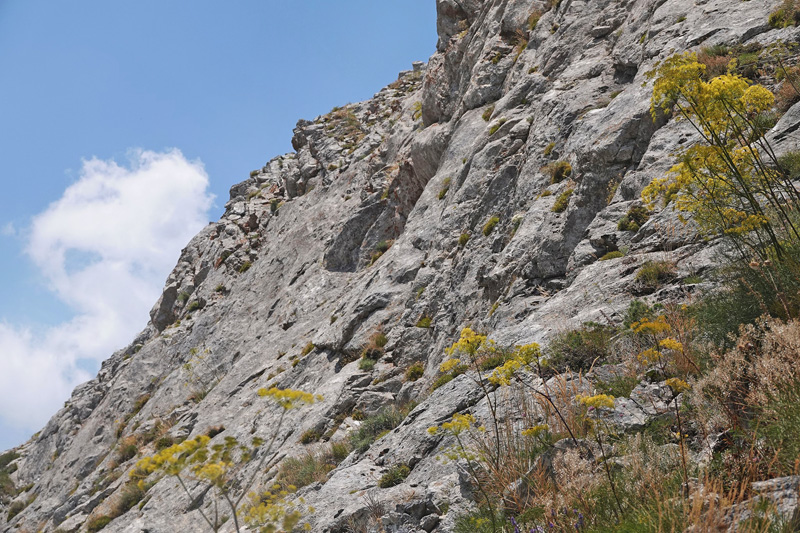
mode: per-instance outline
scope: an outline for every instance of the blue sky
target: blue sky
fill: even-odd
[[[148,312],[181,248],[198,229],[221,214],[230,187],[276,155],[290,151],[291,131],[298,118],[310,119],[344,103],[367,99],[417,60],[427,60],[436,47],[434,0],[276,1],[138,0],[132,3],[103,0],[0,0],[0,160],[0,270],[3,280],[0,291],[0,450],[16,445],[37,430],[68,396],[70,388],[94,373],[104,357],[125,344],[145,325]]]

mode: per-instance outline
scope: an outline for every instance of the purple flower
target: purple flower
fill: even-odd
[[[510,517],[510,520],[512,524],[514,527],[514,533],[521,533],[517,523],[514,518],[515,517]]]

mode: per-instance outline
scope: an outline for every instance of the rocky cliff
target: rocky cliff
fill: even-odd
[[[118,499],[137,458],[155,453],[154,435],[178,439],[213,432],[215,439],[272,437],[279,413],[255,393],[262,387],[296,388],[322,395],[323,400],[306,409],[290,411],[279,432],[280,456],[299,456],[317,445],[299,442],[304,434],[337,441],[384,407],[419,402],[404,422],[361,452],[355,449],[325,478],[299,491],[315,512],[309,516],[314,532],[347,531],[370,520],[394,531],[451,531],[455,514],[473,506],[468,480],[455,463],[436,459],[448,441],[425,431],[469,407],[479,415],[485,408],[480,390],[465,374],[431,392],[445,349],[466,325],[489,333],[499,345],[543,343],[555,332],[589,321],[618,321],[637,290],[634,273],[647,259],[668,259],[676,264],[675,278],[647,298],[674,299],[689,290],[680,280],[712,267],[710,247],[666,209],[631,231],[618,229],[619,220],[638,204],[642,188],[673,165],[672,153],[695,134],[686,123],[652,120],[644,73],[672,53],[718,44],[767,43],[796,37],[795,28],[771,29],[766,22],[775,0],[561,0],[553,5],[537,0],[437,0],[439,42],[427,65],[418,64],[370,99],[297,124],[292,141],[295,152],[274,158],[233,189],[224,215],[189,241],[154,308],[147,328],[126,348],[110,356],[94,380],[80,386],[41,432],[18,450],[11,477],[25,506],[8,520],[8,501],[0,519],[4,531],[86,531],[88,519],[105,514]],[[146,499],[109,523],[103,531],[130,532],[200,531],[205,525],[169,476],[148,490]],[[393,488],[377,488],[380,477],[397,464],[409,465],[410,474]],[[382,335],[374,366],[359,364],[359,356]],[[646,406],[637,413],[632,402],[621,415],[640,422],[652,415]],[[424,369],[419,380],[405,374],[414,364]],[[624,251],[624,257],[598,261],[613,251]],[[796,128],[787,117],[777,128]]]

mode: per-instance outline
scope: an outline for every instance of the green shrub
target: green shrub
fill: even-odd
[[[121,441],[118,449],[116,458],[119,463],[124,463],[135,457],[138,453],[138,448],[135,438],[131,436]]]
[[[359,360],[359,369],[363,371],[372,371],[377,361],[371,358],[364,357]]]
[[[575,190],[570,188],[564,191],[557,197],[555,202],[551,209],[551,211],[556,213],[560,213],[566,210],[569,204],[570,197]]]
[[[542,171],[547,175],[549,175],[551,184],[555,184],[560,182],[569,177],[572,173],[572,167],[569,162],[560,160],[561,161],[556,161],[542,167]]]
[[[238,271],[239,273],[243,273],[250,269],[252,266],[252,262],[250,261],[246,261],[239,267]]]
[[[542,15],[541,11],[535,8],[529,16],[528,21],[528,27],[529,31],[533,31],[536,27]]]
[[[440,190],[438,194],[438,199],[440,200],[444,199],[448,192],[452,179],[451,177],[448,177],[443,180],[442,188]]]
[[[301,352],[301,356],[304,357],[308,355],[310,353],[315,349],[315,345],[311,342],[309,341],[304,347],[302,351]]]
[[[448,373],[442,375],[437,378],[434,382],[431,387],[431,391],[433,391],[444,385],[448,383],[458,376],[465,373],[469,367],[464,364],[460,364],[454,368]]]
[[[155,446],[156,450],[162,450],[168,448],[176,443],[176,441],[173,437],[166,435],[168,436],[163,436],[159,438],[155,441]]]
[[[618,250],[614,251],[612,251],[608,252],[602,256],[599,260],[602,261],[623,257],[624,253]]]
[[[791,26],[797,26],[800,21],[800,4],[795,0],[783,0],[781,6],[770,14],[768,18],[768,24],[774,28],[781,28]]]
[[[378,331],[373,336],[371,340],[378,348],[384,348],[388,342],[388,338],[383,331]]]
[[[547,352],[549,365],[561,371],[568,369],[575,371],[585,371],[597,364],[604,362],[610,356],[611,340],[615,332],[614,328],[595,323],[589,322],[577,329],[565,331],[555,335],[548,347]]]
[[[113,519],[112,517],[103,515],[102,516],[98,516],[91,519],[87,522],[87,532],[91,533],[95,533],[105,528]]]
[[[484,236],[489,236],[492,232],[500,220],[498,216],[492,216],[486,223],[483,227],[482,231]]]
[[[617,228],[621,231],[628,231],[635,232],[639,230],[641,226],[645,224],[649,219],[651,214],[645,207],[640,206],[630,207],[627,213],[619,220]]]
[[[495,124],[490,127],[489,134],[490,136],[495,134],[507,121],[507,119],[505,118],[500,118]]]
[[[421,328],[430,328],[432,324],[432,318],[428,316],[423,316],[416,322],[416,327]]]
[[[192,312],[197,310],[201,308],[201,304],[198,300],[194,300],[186,308],[187,312]]]
[[[9,522],[21,512],[26,508],[27,504],[23,501],[15,501],[9,506],[7,516],[7,521]]]
[[[320,441],[321,436],[320,432],[314,429],[311,429],[304,432],[299,439],[300,443],[305,445]]]
[[[543,151],[543,155],[547,157],[548,156],[552,153],[555,147],[555,143],[554,142],[550,142],[545,148]]]
[[[759,414],[761,433],[765,438],[768,446],[775,451],[775,458],[784,472],[794,472],[800,455],[800,382],[795,381],[785,385],[772,395],[767,405]]]
[[[431,391],[433,391],[448,383],[453,380],[455,376],[449,373],[440,376],[435,380],[431,387]]]
[[[603,394],[607,394],[616,397],[628,397],[639,382],[639,379],[635,376],[615,376],[606,382],[600,381],[594,384],[598,391]]]
[[[362,453],[368,449],[379,437],[387,433],[398,426],[406,417],[416,404],[409,404],[401,408],[391,407],[383,409],[376,414],[363,419],[361,425],[350,436],[350,442],[352,446],[358,453]]]
[[[335,442],[324,450],[306,454],[299,457],[291,457],[284,460],[279,466],[277,479],[278,483],[287,488],[291,486],[297,488],[303,487],[315,482],[325,483],[330,472],[350,454],[350,448],[346,442]]]
[[[494,105],[491,105],[483,112],[482,117],[484,121],[488,122],[491,118],[492,114],[494,113],[495,107]]]
[[[420,362],[416,362],[408,367],[405,372],[405,380],[413,382],[417,380],[424,375],[424,365]]]
[[[651,320],[655,318],[659,311],[663,306],[659,304],[652,306],[643,301],[638,299],[634,299],[630,303],[625,313],[623,321],[624,328],[627,329],[631,328],[633,324],[645,319]]]
[[[132,481],[125,484],[117,501],[116,501],[112,510],[110,518],[115,518],[124,514],[135,506],[144,498],[145,494],[144,490],[138,486],[137,482]]]
[[[378,483],[380,488],[389,488],[401,484],[410,474],[411,470],[406,464],[399,464],[391,467],[380,479]]]
[[[471,235],[467,232],[465,232],[460,235],[458,243],[460,247],[464,247],[469,241],[471,237]]]
[[[542,197],[548,197],[552,195],[553,193],[551,190],[547,189],[546,189],[542,191],[539,196]]]
[[[674,263],[666,261],[647,261],[637,270],[635,278],[640,287],[648,290],[652,290],[657,288],[667,281],[674,279],[675,276]]]
[[[178,295],[177,299],[178,299],[179,302],[184,303],[190,298],[190,294],[189,293],[185,291],[181,291]]]

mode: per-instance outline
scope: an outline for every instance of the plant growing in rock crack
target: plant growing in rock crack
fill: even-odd
[[[190,350],[191,359],[181,367],[186,375],[184,386],[188,388],[190,392],[189,399],[195,403],[200,403],[213,388],[222,380],[216,368],[211,366],[208,360],[211,355],[211,350],[207,348],[200,352],[197,347]]]
[[[242,444],[234,437],[226,437],[223,443],[210,445],[210,436],[203,435],[169,447],[152,456],[140,460],[130,477],[143,489],[149,476],[156,473],[174,477],[211,530],[217,533],[227,520],[232,519],[237,532],[241,531],[240,512],[245,523],[264,532],[275,531],[276,525],[290,531],[300,522],[303,513],[293,504],[286,500],[290,491],[283,489],[270,489],[262,493],[250,493],[258,475],[275,466],[273,462],[277,456],[276,442],[286,414],[290,409],[313,403],[322,398],[306,392],[296,390],[271,388],[258,390],[259,396],[271,399],[281,408],[281,413],[268,444],[262,438],[254,438],[250,446]],[[213,511],[202,510],[202,500],[210,492],[215,496],[212,505]],[[247,465],[257,460],[256,467],[242,480],[239,475]],[[230,515],[225,515],[220,507],[229,507]]]

